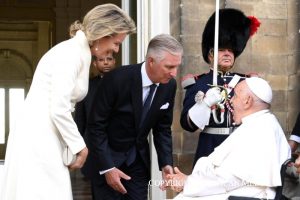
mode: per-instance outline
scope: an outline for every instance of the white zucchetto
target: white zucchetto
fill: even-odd
[[[272,89],[268,82],[261,78],[257,77],[251,77],[245,79],[248,86],[253,93],[259,98],[265,102],[269,104],[271,104],[272,100]]]

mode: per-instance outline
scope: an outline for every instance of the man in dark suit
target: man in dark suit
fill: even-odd
[[[94,200],[107,199],[115,200],[122,199],[145,200],[147,199],[148,184],[150,179],[150,157],[149,146],[147,138],[151,128],[158,157],[159,168],[162,170],[163,179],[168,174],[173,173],[172,166],[172,146],[171,127],[173,116],[173,109],[176,90],[176,82],[174,79],[177,73],[177,69],[181,62],[183,51],[181,44],[175,39],[169,35],[165,34],[161,34],[153,38],[149,43],[146,56],[146,61],[143,63],[121,67],[107,74],[103,79],[101,87],[96,94],[88,124],[87,145],[90,152],[83,170],[86,176],[91,177],[93,198]]]

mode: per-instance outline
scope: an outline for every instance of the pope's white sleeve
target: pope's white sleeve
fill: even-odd
[[[217,167],[212,164],[208,157],[201,157],[197,162],[195,166],[191,175],[187,179],[184,185],[183,194],[184,196],[195,197],[222,194],[243,186],[244,182],[240,179],[234,176],[221,167]]]
[[[300,137],[296,135],[291,135],[289,139],[294,141],[298,143],[300,143]]]

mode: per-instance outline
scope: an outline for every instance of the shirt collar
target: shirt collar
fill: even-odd
[[[146,70],[146,66],[145,61],[142,65],[141,69],[142,81],[142,87],[147,87],[153,84],[153,82],[152,82],[147,74]],[[159,83],[154,83],[158,86],[159,86]]]

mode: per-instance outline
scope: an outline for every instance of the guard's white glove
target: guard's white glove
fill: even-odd
[[[205,96],[203,100],[206,104],[206,105],[210,107],[222,101],[222,97],[220,88],[218,87],[215,87],[211,88],[207,91]]]
[[[217,87],[213,87],[208,90],[205,95],[205,97],[203,91],[200,91],[196,94],[195,99],[196,102],[193,107],[192,106],[188,112],[189,118],[199,129],[203,130],[209,123],[210,115],[211,111],[210,107],[222,101],[222,97],[220,88]]]

